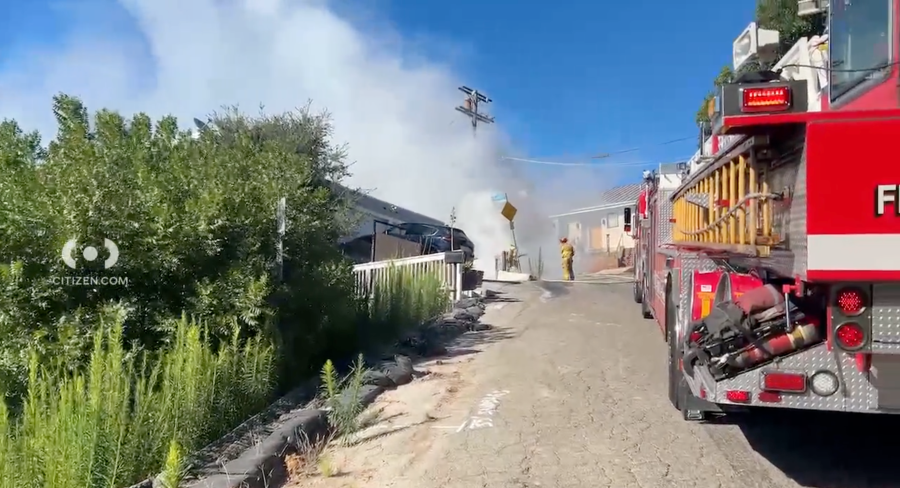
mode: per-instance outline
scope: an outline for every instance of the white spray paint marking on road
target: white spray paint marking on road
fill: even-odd
[[[508,394],[509,390],[496,390],[486,395],[478,405],[476,414],[472,416],[465,422],[458,427],[456,431],[458,433],[466,429],[472,430],[493,427],[493,417],[499,405],[500,398]]]
[[[495,390],[482,398],[477,407],[476,414],[467,418],[464,422],[459,425],[453,426],[432,426],[433,429],[449,430],[453,430],[457,433],[461,432],[467,429],[472,430],[484,428],[493,427],[493,416],[496,412],[500,398],[508,394],[509,390]]]
[[[605,322],[595,322],[595,325],[599,326],[610,327],[622,327],[622,324]]]

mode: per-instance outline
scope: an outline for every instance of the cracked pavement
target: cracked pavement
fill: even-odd
[[[364,467],[353,461],[346,465],[347,476],[334,479],[327,486],[389,488],[589,488],[733,488],[827,487],[832,488],[900,487],[900,472],[894,469],[900,444],[892,433],[900,424],[898,417],[758,410],[705,423],[685,422],[666,398],[666,346],[654,321],[642,319],[628,284],[553,284],[552,296],[529,283],[507,288],[507,295],[522,301],[492,305],[483,321],[496,326],[489,334],[465,336],[464,350],[480,350],[454,366],[452,386],[443,387],[444,397],[430,405],[426,417],[438,419],[426,425],[414,424],[391,444],[380,441],[353,453],[368,458]],[[480,413],[492,419],[492,427],[455,429],[476,414],[483,397],[495,391],[509,392],[496,398],[496,409]]]

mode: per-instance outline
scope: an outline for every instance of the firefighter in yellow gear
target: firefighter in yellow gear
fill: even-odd
[[[563,275],[563,279],[567,281],[574,281],[573,261],[575,254],[574,247],[569,243],[566,237],[560,239],[561,258],[562,262]]]

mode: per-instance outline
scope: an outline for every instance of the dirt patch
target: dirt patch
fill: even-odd
[[[386,392],[376,399],[361,416],[364,428],[348,439],[336,439],[326,445],[314,446],[310,453],[293,456],[286,459],[291,477],[282,488],[425,488],[427,475],[446,458],[451,439],[458,439],[464,429],[471,429],[473,410],[484,398],[486,389],[495,387],[488,379],[492,376],[494,346],[517,337],[517,331],[509,325],[527,309],[528,299],[537,298],[537,290],[530,287],[515,293],[523,298],[509,296],[500,303],[489,303],[482,321],[493,326],[485,330],[471,331],[455,339],[443,355],[414,365],[416,369],[427,373],[408,384]]]
[[[418,366],[429,373],[407,385],[383,394],[361,415],[366,427],[347,439],[336,440],[328,446],[308,454],[294,456],[287,464],[291,467],[291,478],[285,488],[358,488],[387,486],[388,480],[398,479],[411,464],[430,451],[435,440],[446,434],[446,430],[454,429],[454,422],[459,423],[459,415],[454,415],[452,406],[467,385],[464,371],[475,355],[459,355],[452,358],[428,362]]]

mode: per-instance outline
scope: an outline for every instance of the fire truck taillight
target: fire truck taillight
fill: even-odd
[[[726,400],[733,403],[749,403],[751,399],[750,391],[736,390],[727,390],[726,393]]]
[[[846,316],[856,316],[865,311],[867,304],[867,298],[865,293],[861,290],[857,288],[845,288],[838,291],[835,297],[835,303],[842,313]]]
[[[838,326],[835,330],[834,334],[837,344],[843,349],[849,351],[854,351],[859,349],[866,343],[866,337],[864,329],[858,324],[854,322],[847,322]]]
[[[801,393],[805,392],[807,388],[807,377],[803,374],[776,372],[764,372],[762,375],[762,389],[768,391],[782,392]]]
[[[781,111],[789,109],[791,104],[791,94],[790,87],[786,86],[777,86],[773,87],[750,87],[741,89],[742,95],[742,112],[762,112]]]

